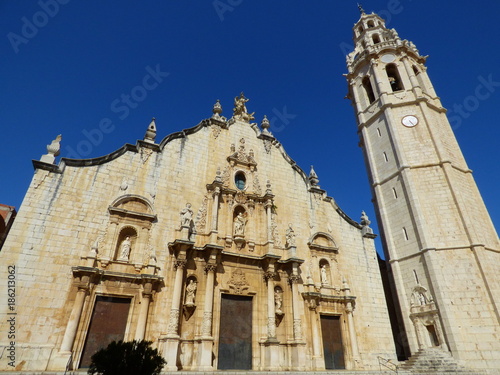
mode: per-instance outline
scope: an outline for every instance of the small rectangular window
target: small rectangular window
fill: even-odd
[[[408,241],[409,239],[407,231],[405,227],[403,227],[403,233],[405,237],[405,240]]]

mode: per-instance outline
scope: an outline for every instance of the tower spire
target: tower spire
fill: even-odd
[[[357,3],[357,6],[359,10],[361,15],[365,14],[365,11],[360,3]]]

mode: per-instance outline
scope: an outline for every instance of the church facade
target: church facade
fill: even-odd
[[[210,118],[157,141],[155,119],[148,126],[143,139],[99,158],[79,160],[62,158],[57,165],[61,137],[56,137],[40,161],[34,161],[35,174],[3,248],[0,260],[10,284],[0,285],[0,293],[7,295],[15,287],[13,298],[0,301],[1,311],[12,319],[0,321],[1,332],[12,332],[13,336],[0,338],[3,354],[0,370],[36,371],[87,368],[92,354],[112,340],[150,340],[166,360],[165,371],[208,371],[223,370],[306,371],[332,369],[378,370],[380,358],[396,361],[396,351],[369,218],[363,213],[359,221],[352,220],[321,187],[314,169],[305,174],[270,131],[265,115],[259,126],[247,108],[248,99],[242,94],[235,98],[231,118],[226,118],[218,101]],[[363,13],[354,30],[356,50],[348,56],[348,84],[379,215],[391,273],[391,285],[397,297],[401,332],[406,332],[400,346],[410,355],[429,349],[449,352],[464,364],[479,368],[500,368],[498,303],[500,284],[494,268],[498,261],[498,239],[484,206],[477,206],[479,195],[425,71],[424,59],[410,42],[401,40],[395,31],[386,29],[382,18]]]
[[[73,368],[87,367],[92,354],[105,343],[115,339],[146,339],[152,341],[168,362],[164,370],[252,369],[257,370],[307,370],[341,368],[377,369],[379,356],[394,358],[394,346],[374,244],[374,238],[366,215],[359,223],[349,218],[321,188],[314,170],[307,174],[294,163],[268,129],[270,123],[264,118],[259,129],[246,109],[246,97],[236,97],[232,119],[223,118],[220,103],[213,107],[213,116],[194,127],[170,135],[156,144],[156,123],[152,121],[143,140],[100,158],[85,160],[62,159],[59,165],[53,164],[59,146],[60,136],[49,147],[49,153],[35,162],[36,172],[5,247],[2,262],[15,266],[17,276],[16,367],[23,370],[64,370],[69,362]],[[2,369],[10,369],[4,361]]]

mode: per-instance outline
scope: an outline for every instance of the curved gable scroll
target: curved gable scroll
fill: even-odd
[[[311,251],[312,250],[327,252],[338,253],[338,248],[332,236],[327,233],[323,232],[317,232],[311,236],[308,242],[308,245]]]
[[[127,217],[152,222],[156,221],[157,218],[153,211],[152,204],[145,198],[141,196],[129,194],[120,197],[115,200],[108,209],[111,215],[115,215],[121,217]]]

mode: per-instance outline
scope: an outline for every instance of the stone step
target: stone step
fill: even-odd
[[[430,373],[434,374],[439,372],[446,373],[475,374],[484,374],[487,372],[468,369],[462,366],[452,357],[450,353],[439,349],[425,349],[427,350],[422,350],[416,353],[408,360],[398,366],[399,372],[418,373]]]
[[[450,375],[450,373],[456,373],[474,375],[483,375],[488,373],[481,370],[452,371],[437,371],[427,368],[423,369],[414,369],[410,371],[406,370],[390,371],[365,371],[343,370],[308,371],[234,371],[230,370],[218,371],[182,371],[162,372],[161,375],[241,375],[292,375],[296,374],[305,375],[396,375],[411,375],[422,374],[445,375]],[[83,375],[88,372],[84,370],[78,371],[61,371],[57,372],[51,371],[46,372],[34,371],[26,371],[0,372],[4,375]]]
[[[297,374],[304,375],[393,375],[396,373],[392,371],[365,371],[343,370],[308,371],[293,371],[279,372],[267,371],[226,370],[222,371],[188,371],[166,372],[162,372],[161,375],[212,375],[216,374],[225,375],[293,375]],[[40,371],[32,372],[1,372],[2,375],[80,375],[87,374],[87,372],[83,370],[78,371],[56,372],[38,372]]]

